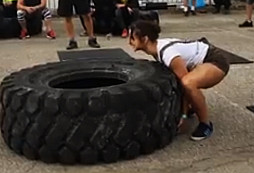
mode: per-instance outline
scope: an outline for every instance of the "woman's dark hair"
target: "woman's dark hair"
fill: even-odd
[[[144,38],[142,37],[146,36],[153,42],[154,42],[159,38],[159,34],[161,31],[160,27],[157,23],[150,21],[142,20],[138,20],[131,25],[130,30],[130,35],[132,38],[134,33],[139,39]]]

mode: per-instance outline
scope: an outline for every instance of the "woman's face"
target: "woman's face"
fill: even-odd
[[[131,45],[134,50],[134,51],[143,50],[144,52],[145,48],[145,45],[143,41],[138,37],[137,37],[135,33],[131,33],[133,34],[130,34],[129,40],[129,44]]]

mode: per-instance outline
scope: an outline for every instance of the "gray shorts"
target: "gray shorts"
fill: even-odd
[[[246,3],[250,5],[252,5],[254,2],[254,0],[246,0]]]

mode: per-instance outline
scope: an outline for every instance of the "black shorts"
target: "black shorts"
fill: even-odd
[[[218,67],[220,69],[224,72],[225,72],[225,76],[228,73],[229,69],[229,63],[227,57],[226,59],[227,53],[223,51],[223,50],[216,47],[210,44],[209,43],[209,48],[206,56],[203,62],[206,63],[211,63]]]
[[[91,0],[59,0],[58,3],[58,9],[57,11],[59,16],[66,17],[71,17],[73,14],[73,7],[74,7],[76,14],[80,15],[84,15],[90,13],[90,8]]]

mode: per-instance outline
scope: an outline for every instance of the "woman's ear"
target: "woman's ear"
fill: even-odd
[[[144,36],[143,39],[144,44],[147,44],[149,40],[148,36]]]

